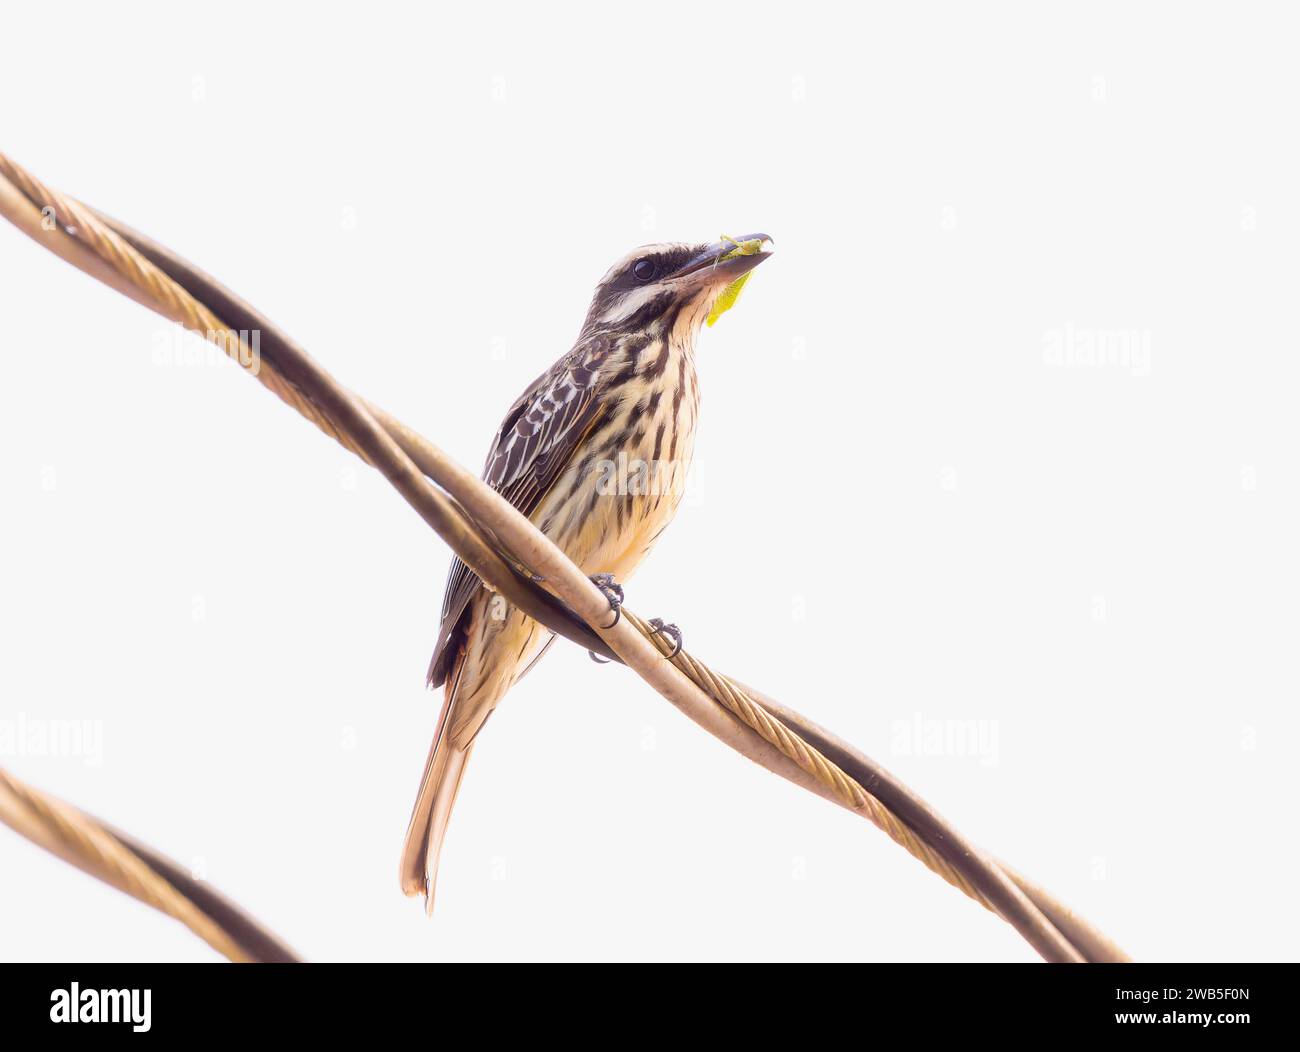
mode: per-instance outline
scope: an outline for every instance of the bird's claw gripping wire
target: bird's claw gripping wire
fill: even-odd
[[[682,631],[674,624],[665,624],[662,619],[654,618],[648,622],[652,630],[651,635],[661,634],[673,642],[673,650],[665,656],[670,661],[681,653],[683,644]]]
[[[616,583],[614,576],[610,573],[599,573],[590,576],[591,582],[597,586],[608,601],[614,614],[614,619],[609,626],[605,626],[606,630],[610,629],[617,625],[621,616],[621,610],[625,597],[623,588]]]
[[[621,611],[625,596],[622,588],[616,581],[612,573],[599,573],[590,576],[589,580],[598,587],[609,603],[614,614],[614,618],[610,625],[605,627],[607,631],[617,625],[621,617]],[[599,664],[605,664],[610,663],[608,659],[601,658],[590,650],[589,655],[593,661]]]

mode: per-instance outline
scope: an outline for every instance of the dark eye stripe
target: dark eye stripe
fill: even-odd
[[[664,292],[655,296],[636,310],[632,315],[618,323],[620,328],[626,331],[632,331],[647,327],[670,307],[674,298],[672,292]]]

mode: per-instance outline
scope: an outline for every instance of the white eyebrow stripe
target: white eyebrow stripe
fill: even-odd
[[[653,284],[631,289],[612,302],[600,319],[603,324],[615,324],[629,317],[648,302],[662,294],[663,288]]]

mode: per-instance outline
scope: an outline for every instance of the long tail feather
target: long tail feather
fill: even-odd
[[[436,875],[442,843],[473,743],[460,748],[453,744],[449,730],[457,696],[464,659],[463,651],[446,683],[444,703],[406,835],[400,867],[400,879],[403,892],[409,896],[425,895],[426,912],[432,912]]]

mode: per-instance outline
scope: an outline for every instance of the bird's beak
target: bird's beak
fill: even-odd
[[[772,254],[772,240],[769,235],[758,233],[739,236],[733,239],[725,238],[704,248],[677,272],[676,277],[689,277],[699,281],[729,283],[747,273]]]

